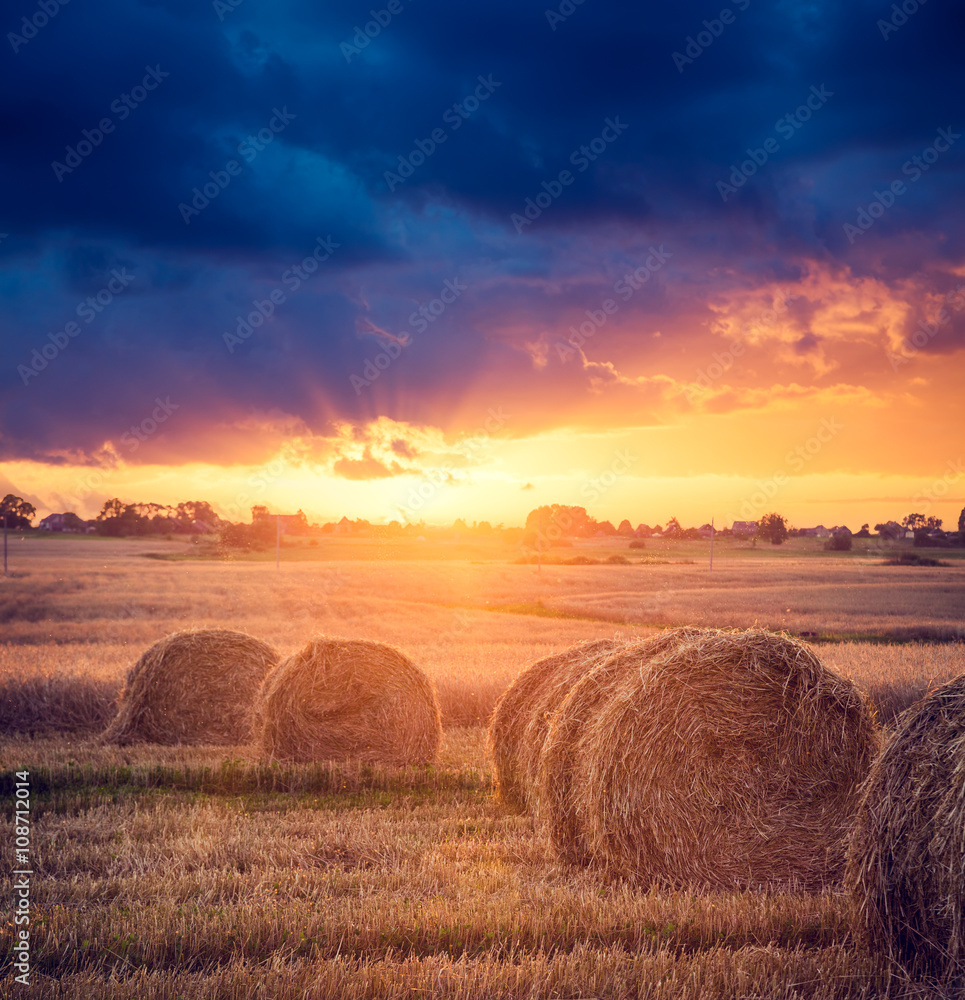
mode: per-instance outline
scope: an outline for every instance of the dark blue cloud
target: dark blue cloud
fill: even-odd
[[[886,36],[892,4],[735,0],[653,7],[589,0],[561,19],[505,0],[466,8],[434,0],[396,0],[402,10],[356,53],[344,47],[371,18],[372,3],[109,3],[67,6],[23,44],[15,37],[39,8],[29,2],[5,15],[6,49],[0,62],[0,228],[10,234],[3,243],[0,451],[7,457],[91,456],[162,392],[176,394],[198,421],[237,421],[245,413],[289,412],[320,433],[333,418],[430,420],[451,411],[484,371],[499,368],[520,385],[534,374],[513,330],[567,323],[655,242],[673,248],[674,265],[634,300],[631,309],[659,321],[690,300],[696,316],[719,285],[706,277],[718,268],[738,269],[749,285],[792,280],[812,260],[901,283],[921,273],[923,288],[945,288],[964,255],[961,177],[965,139],[958,140],[914,181],[901,170],[945,128],[962,129],[961,9],[932,0]],[[120,267],[136,279],[24,385],[22,366],[54,339]],[[413,340],[390,372],[360,393],[350,380],[384,345],[358,320]],[[223,337],[275,287],[287,293],[271,320],[229,352]],[[420,334],[408,318],[457,276],[470,283],[470,291]],[[340,249],[295,292],[281,277],[311,251],[319,236],[337,241]],[[888,185],[905,176],[908,190],[853,240],[845,231]],[[520,234],[511,222],[565,170],[574,178]],[[718,186],[769,140],[777,146],[726,199]],[[579,154],[615,119],[628,125],[591,160]],[[952,326],[923,349],[955,349]],[[803,116],[814,89],[831,95]],[[106,117],[113,129],[92,143]]]

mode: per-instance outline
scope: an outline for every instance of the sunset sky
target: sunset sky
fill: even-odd
[[[335,2],[70,2],[48,17],[33,1],[6,7],[0,74],[2,117],[0,490],[28,498],[41,514],[70,509],[92,517],[108,497],[147,501],[209,500],[220,513],[247,520],[253,502],[319,519],[521,521],[539,503],[581,504],[597,519],[720,524],[778,509],[798,527],[896,519],[914,510],[955,522],[965,502],[965,222],[962,8],[936,0],[906,14],[888,2],[549,3]]]

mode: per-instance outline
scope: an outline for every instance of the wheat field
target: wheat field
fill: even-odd
[[[483,750],[484,727],[494,701],[524,666],[580,640],[641,635],[668,624],[761,625],[845,639],[816,646],[823,662],[855,680],[885,725],[932,686],[965,671],[962,643],[879,642],[923,629],[959,630],[965,608],[965,567],[886,567],[873,555],[852,559],[732,557],[715,569],[682,560],[631,565],[545,566],[540,574],[493,551],[489,559],[343,559],[282,562],[190,560],[184,546],[125,541],[28,539],[11,549],[12,575],[0,583],[0,776],[7,804],[19,771],[31,773],[31,983],[19,984],[6,957],[2,995],[32,997],[576,997],[873,997],[881,991],[883,971],[853,945],[850,903],[842,894],[693,896],[657,893],[554,863],[528,820],[497,807]],[[389,642],[427,670],[439,690],[446,738],[435,765],[398,769],[346,764],[266,765],[247,748],[106,747],[97,743],[125,672],[148,644],[186,625],[243,629],[289,653],[317,633]],[[11,852],[3,845],[4,898],[12,898]],[[0,943],[9,957],[14,925],[6,921]]]

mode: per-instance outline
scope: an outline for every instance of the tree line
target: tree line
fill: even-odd
[[[458,517],[448,529],[418,523],[394,521],[374,525],[362,517],[311,525],[302,511],[284,517],[284,534],[335,534],[358,535],[374,534],[388,538],[444,532],[444,537],[502,535],[508,541],[533,547],[571,544],[573,538],[622,537],[631,540],[657,536],[678,541],[706,539],[710,525],[686,527],[674,516],[665,525],[638,523],[635,528],[629,519],[623,519],[615,526],[611,520],[597,520],[582,507],[552,503],[529,511],[522,529],[484,521],[469,523]],[[125,502],[116,497],[105,501],[96,517],[87,521],[70,511],[62,515],[62,530],[121,537],[194,533],[217,534],[224,545],[239,547],[267,544],[275,537],[276,519],[266,505],[251,507],[251,523],[233,522],[219,516],[208,501],[195,500],[168,505],[151,502]],[[943,530],[943,519],[912,512],[900,520],[874,524],[874,531],[880,539],[897,540],[912,531],[917,544],[965,544],[965,508],[958,517],[957,532]],[[789,520],[777,512],[766,513],[756,522],[741,522],[747,535],[777,545],[805,530],[792,527]],[[8,493],[0,503],[0,520],[6,517],[8,529],[30,529],[37,512],[34,506],[20,497]],[[855,533],[842,526],[833,530],[828,548],[851,548],[844,540],[873,537],[867,522]],[[726,537],[734,533],[727,526],[716,529],[716,534]]]

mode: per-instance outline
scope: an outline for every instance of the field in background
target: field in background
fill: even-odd
[[[68,997],[330,996],[595,997],[873,996],[876,971],[851,947],[849,906],[843,896],[659,896],[555,865],[525,819],[502,812],[492,802],[480,727],[498,694],[527,663],[582,639],[637,634],[670,624],[759,625],[852,639],[818,646],[823,661],[855,679],[887,720],[932,684],[965,671],[963,644],[880,644],[881,637],[961,634],[965,608],[965,563],[933,568],[881,566],[882,553],[822,554],[816,550],[730,550],[710,572],[683,545],[639,552],[599,544],[552,551],[554,556],[623,554],[650,564],[534,567],[512,563],[518,552],[420,554],[359,546],[334,561],[335,548],[292,561],[190,559],[197,548],[174,542],[28,538],[11,544],[11,576],[0,587],[0,779],[8,796],[14,770],[29,768],[33,790],[35,978],[29,990],[1,981],[3,995],[49,996],[53,976]],[[99,748],[94,737],[125,672],[148,643],[186,625],[242,628],[288,652],[317,632],[398,644],[433,676],[440,690],[447,728],[444,755],[435,767],[394,771],[348,766],[267,767],[241,748]],[[10,925],[2,926],[0,946],[9,955]]]

